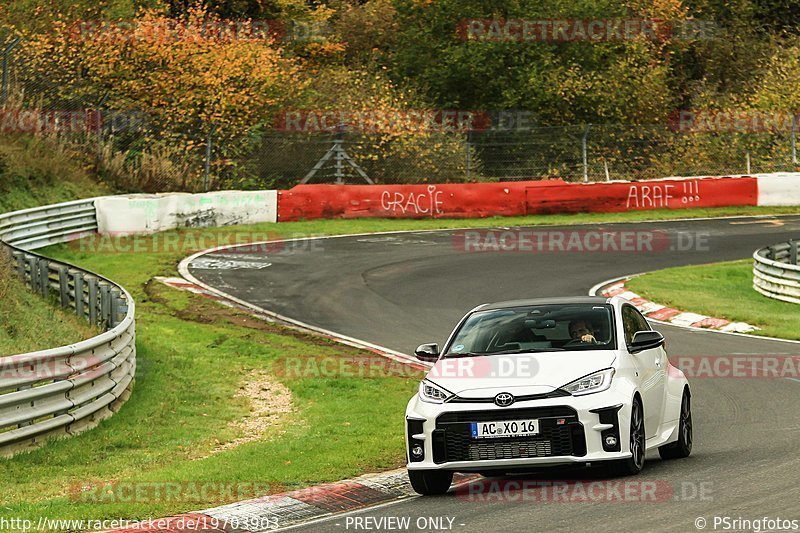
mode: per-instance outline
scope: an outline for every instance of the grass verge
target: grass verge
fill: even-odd
[[[50,248],[45,253],[100,273],[124,285],[137,301],[137,378],[133,396],[116,415],[93,430],[73,438],[52,442],[33,452],[0,461],[0,515],[36,519],[40,516],[83,519],[152,517],[205,508],[254,495],[212,493],[200,502],[189,492],[170,498],[153,490],[164,482],[259,483],[264,494],[403,465],[403,411],[422,374],[389,366],[367,353],[255,319],[194,294],[175,291],[153,280],[155,276],[175,276],[177,262],[197,249],[237,240],[237,236],[268,238],[438,228],[623,222],[675,218],[674,210],[632,213],[567,215],[457,220],[330,220],[169,232],[137,240],[137,254],[90,240]],[[267,371],[291,392],[293,411],[265,430],[258,440],[218,453],[211,453],[218,447],[243,436],[236,422],[247,417],[252,407],[237,393],[256,371]],[[748,214],[799,213],[799,209],[734,208],[680,211],[681,218]],[[140,497],[130,496],[132,486],[149,487]],[[329,364],[332,359],[351,361],[347,368]],[[81,492],[80,487],[106,487],[100,494],[94,488]]]
[[[90,327],[76,316],[62,311],[55,306],[55,302],[48,303],[34,293],[18,279],[6,262],[0,256],[0,356],[36,351],[77,342],[99,334],[99,330]]]
[[[660,304],[676,307],[682,310],[730,320],[746,322],[762,329],[752,334],[800,340],[800,315],[797,305],[768,298],[752,289],[752,276],[753,260],[744,260],[696,266],[670,268],[642,275],[627,282],[626,286],[636,293]]]
[[[61,147],[51,140],[20,135],[16,136],[0,136],[0,213],[53,203],[106,194],[108,190],[92,181],[85,170]],[[88,327],[73,315],[65,312],[30,292],[13,274],[8,264],[0,256],[0,356],[15,354],[61,346],[83,340],[97,334],[97,330]]]
[[[12,136],[0,136],[0,213],[55,203],[109,194],[108,188],[96,182],[90,177],[88,172],[67,148],[50,139],[20,135]]]

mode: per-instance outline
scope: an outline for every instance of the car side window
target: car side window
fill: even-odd
[[[627,305],[622,307],[622,319],[625,338],[626,344],[630,345],[636,326],[635,321],[631,312],[631,308]]]
[[[633,308],[633,312],[635,317],[637,321],[637,331],[647,331],[651,330],[650,325],[644,317],[637,309]]]
[[[626,344],[630,345],[634,335],[637,331],[649,331],[650,329],[649,325],[642,315],[631,305],[624,305],[622,309],[622,318]]]

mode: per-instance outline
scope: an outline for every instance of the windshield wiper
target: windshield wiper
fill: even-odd
[[[493,353],[481,352],[465,352],[461,353],[457,352],[450,352],[446,354],[445,353],[444,358],[450,358],[471,357],[491,355]]]
[[[495,352],[491,352],[491,355],[500,354],[513,354],[530,353],[551,352],[560,351],[564,351],[564,348],[558,348],[553,347],[553,348],[526,349],[507,350]]]
[[[466,352],[462,353],[452,352],[445,354],[444,358],[474,357],[479,356],[505,355],[510,354],[535,353],[544,352],[564,351],[564,348],[557,348],[526,349],[507,350],[490,352]]]

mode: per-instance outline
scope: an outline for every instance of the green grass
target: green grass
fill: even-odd
[[[12,136],[0,135],[0,213],[55,203],[108,194],[108,189],[90,178],[87,168],[82,167],[80,162],[64,148],[52,141],[47,139],[18,135]]]
[[[286,358],[365,357],[363,352],[253,319],[197,295],[176,291],[152,280],[156,275],[175,276],[177,262],[195,250],[190,246],[160,250],[153,242],[166,242],[164,233],[139,240],[146,252],[125,254],[106,246],[97,249],[93,241],[52,247],[44,253],[102,273],[127,287],[137,302],[137,377],[133,395],[118,414],[78,437],[51,442],[42,448],[0,462],[0,515],[33,518],[43,515],[62,518],[139,518],[167,515],[226,503],[229,497],[206,502],[145,501],[121,503],[83,501],[70,496],[73,487],[94,483],[156,481],[258,481],[274,492],[403,465],[403,409],[416,388],[420,374],[376,377],[294,376],[280,372]],[[450,220],[329,220],[168,232],[167,236],[185,244],[200,241],[199,236],[211,236],[208,246],[246,234],[260,238],[439,228],[611,222],[744,214],[797,213],[798,209],[733,208],[721,209]],[[215,446],[243,435],[229,424],[248,415],[248,404],[235,394],[256,369],[266,369],[292,392],[294,411],[257,441],[206,457]]]
[[[35,294],[14,275],[7,264],[0,259],[0,356],[36,351],[77,342],[98,334],[98,330],[91,328],[76,316],[62,311]]]
[[[800,309],[797,305],[768,298],[752,289],[752,259],[744,260],[696,266],[669,268],[640,276],[627,282],[626,286],[636,293],[660,304],[675,307],[682,310],[730,320],[746,322],[762,329],[753,334],[800,340]]]
[[[108,193],[107,189],[93,182],[82,167],[66,152],[47,139],[38,139],[27,136],[0,136],[0,213]],[[74,315],[65,312],[29,291],[11,272],[7,264],[1,263],[0,268],[0,356],[21,353],[70,344],[97,335],[96,331],[78,320]]]

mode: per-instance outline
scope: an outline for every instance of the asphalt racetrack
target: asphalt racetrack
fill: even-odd
[[[240,249],[222,250],[196,258],[188,269],[202,282],[252,304],[322,328],[410,354],[421,342],[443,342],[460,316],[479,303],[534,297],[585,295],[592,286],[607,279],[674,266],[749,258],[756,248],[798,237],[800,216],[748,218],[583,226],[512,228],[510,232],[546,232],[545,241],[595,230],[655,235],[655,246],[629,251],[465,251],[464,234],[453,231],[419,232],[347,237],[291,242],[265,250]],[[414,498],[347,516],[334,517],[302,527],[314,531],[376,530],[391,531],[396,523],[375,521],[388,517],[410,517],[411,530],[436,530],[434,522],[415,522],[420,517],[453,519],[450,531],[541,531],[559,529],[570,531],[673,531],[724,530],[720,519],[800,518],[800,382],[788,379],[692,379],[695,448],[689,459],[663,462],[655,452],[648,453],[645,470],[636,480],[671,486],[671,496],[655,501],[575,502],[493,498],[491,502],[452,493],[441,497]],[[659,325],[672,356],[799,354],[800,344]],[[552,473],[526,478],[536,480],[593,479],[590,473]],[[478,234],[478,246],[491,245],[484,234]]]

